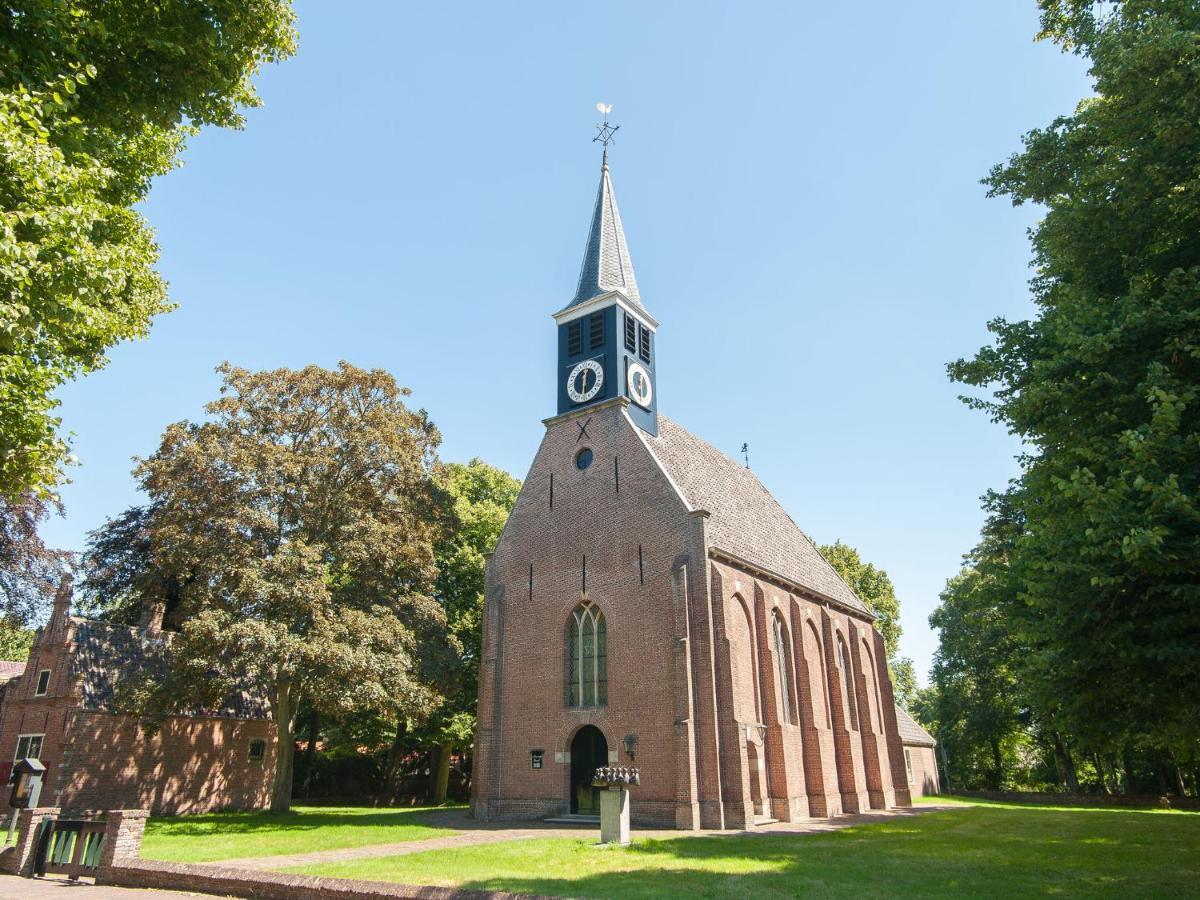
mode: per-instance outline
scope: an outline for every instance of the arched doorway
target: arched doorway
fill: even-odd
[[[586,725],[576,733],[571,745],[571,779],[570,812],[585,815],[599,815],[599,790],[592,787],[595,769],[608,764],[608,746],[603,734],[599,729],[591,725]]]
[[[758,746],[752,741],[747,741],[746,745],[749,780],[750,784],[750,795],[753,811],[753,815],[757,817],[766,815],[766,808],[763,787],[764,775]]]

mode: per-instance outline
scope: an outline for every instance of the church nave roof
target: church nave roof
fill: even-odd
[[[820,594],[858,612],[873,615],[755,475],[749,470],[667,417],[659,415],[659,436],[645,435],[646,441],[691,508],[709,511],[708,531],[711,546]]]

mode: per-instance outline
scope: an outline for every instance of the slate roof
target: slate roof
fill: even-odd
[[[95,620],[74,617],[76,651],[72,663],[72,674],[80,678],[83,708],[111,711],[115,699],[118,682],[123,678],[138,678],[165,672],[166,656],[156,650],[164,649],[170,637],[159,633],[150,636],[142,629]],[[260,691],[241,690],[228,697],[222,708],[208,714],[236,718],[267,718],[268,707]]]
[[[659,436],[646,436],[646,441],[691,508],[709,511],[708,532],[711,546],[835,601],[852,610],[872,617],[870,611],[752,472],[667,417],[659,415]]]
[[[903,708],[897,705],[896,710],[899,734],[903,744],[935,747],[937,741]]]
[[[641,301],[609,171],[608,165],[604,163],[587,241],[576,294],[567,309],[614,290],[621,292],[635,308],[645,311]]]

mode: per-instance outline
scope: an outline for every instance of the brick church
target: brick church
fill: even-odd
[[[911,792],[882,639],[871,613],[752,472],[657,411],[655,320],[639,293],[610,175],[606,149],[576,296],[554,316],[557,324],[557,415],[551,417],[517,503],[487,565],[482,659],[472,805],[478,818],[525,818],[598,812],[591,774],[600,764],[634,764],[642,774],[631,803],[635,822],[680,828],[750,828],[767,823],[909,805]]]

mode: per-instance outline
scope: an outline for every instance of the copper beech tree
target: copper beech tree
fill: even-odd
[[[383,370],[362,370],[343,362],[334,371],[315,367],[253,372],[223,364],[221,397],[207,406],[208,422],[180,422],[167,428],[158,451],[134,470],[155,510],[147,523],[158,568],[189,574],[181,587],[166,677],[131,689],[127,702],[152,718],[183,708],[213,708],[232,692],[253,684],[265,691],[277,729],[277,766],[270,808],[281,812],[290,806],[295,718],[301,701],[334,718],[367,711],[422,721],[442,702],[439,688],[462,649],[448,631],[444,610],[431,596],[435,577],[434,546],[445,526],[447,505],[436,480],[438,433],[423,410],[413,411],[403,401],[410,393]]]

